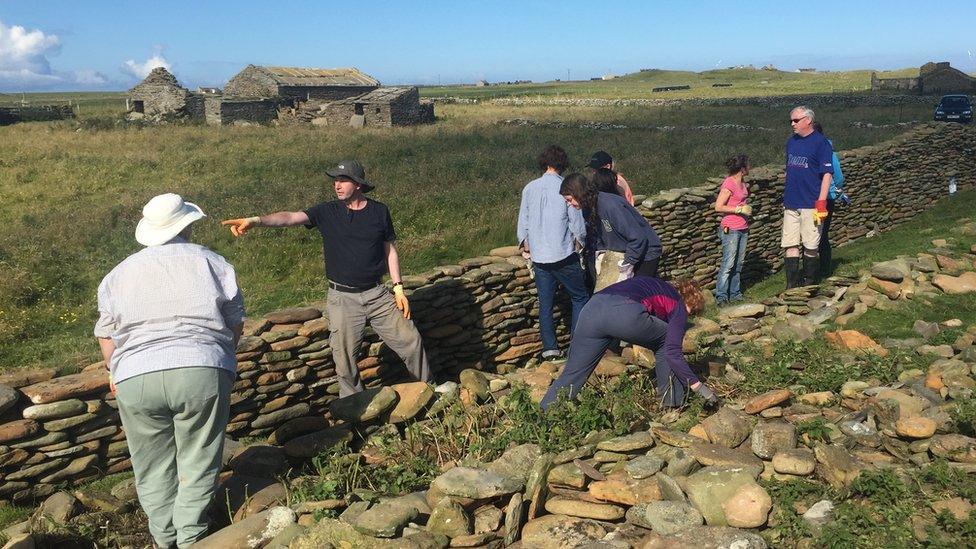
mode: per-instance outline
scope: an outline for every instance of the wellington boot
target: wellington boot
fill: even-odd
[[[818,255],[805,255],[803,259],[803,285],[814,285],[819,283],[820,260]]]
[[[798,287],[802,284],[802,279],[800,271],[800,257],[787,257],[784,264],[786,275],[787,290]]]

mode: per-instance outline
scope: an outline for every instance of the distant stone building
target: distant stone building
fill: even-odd
[[[479,80],[475,83],[476,88],[477,87],[486,87],[490,86],[489,82],[483,79]]]
[[[220,88],[212,87],[199,87],[197,92],[206,95],[222,95],[222,91]]]
[[[918,76],[913,76],[893,78],[878,78],[876,73],[872,72],[871,86],[873,91],[886,90],[906,91],[922,94],[938,94],[960,92],[965,93],[976,92],[976,79],[961,71],[950,66],[949,62],[930,62],[920,66]]]
[[[301,117],[317,125],[327,126],[380,127],[433,123],[434,119],[433,102],[420,102],[418,87],[387,87],[377,89],[359,96],[320,104],[309,102],[303,109],[304,113]]]
[[[293,104],[299,101],[320,100],[336,100],[357,96],[377,89],[380,85],[378,81],[354,68],[321,69],[315,68],[275,67],[248,65],[228,82],[224,88],[224,96],[273,98]]]
[[[175,77],[166,69],[162,67],[157,67],[141,82],[129,90],[127,100],[130,119],[144,118],[149,121],[158,122],[169,120],[203,118],[203,95],[194,93],[181,86]]]

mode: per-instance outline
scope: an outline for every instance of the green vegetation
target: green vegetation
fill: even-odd
[[[96,316],[95,292],[100,279],[123,258],[139,248],[132,236],[142,205],[155,194],[172,190],[201,205],[210,217],[195,226],[195,240],[226,256],[236,267],[251,316],[277,308],[324,299],[320,238],[311,231],[258,229],[237,242],[217,224],[220,219],[281,210],[298,210],[334,195],[322,169],[347,157],[361,158],[377,186],[375,197],[390,204],[397,228],[404,272],[416,273],[513,243],[519,190],[538,173],[533,158],[548,143],[563,143],[575,166],[580,166],[594,149],[610,150],[637,192],[646,194],[669,187],[695,185],[721,172],[723,159],[734,152],[746,152],[759,164],[781,161],[783,140],[787,135],[786,113],[758,107],[636,108],[507,108],[477,105],[439,105],[437,124],[415,128],[348,130],[299,127],[252,128],[189,126],[142,127],[116,124],[109,117],[0,127],[0,213],[6,221],[0,240],[0,368],[41,364],[70,369],[98,360],[97,349],[89,333]],[[839,148],[850,148],[891,138],[902,129],[854,126],[856,120],[881,124],[928,118],[928,109],[921,106],[866,108],[827,107],[819,110]],[[513,118],[563,122],[564,126],[515,126],[498,123]],[[572,124],[595,121],[627,125],[626,129],[606,130],[579,128]],[[694,129],[699,125],[740,124],[754,129]]]
[[[485,87],[461,86],[430,87],[422,89],[422,95],[430,97],[458,97],[488,99],[509,97],[572,98],[576,97],[673,99],[735,97],[852,92],[870,90],[870,70],[805,73],[742,68],[713,70],[701,72],[680,71],[655,69],[621,76],[610,80],[532,83],[509,85],[502,84]],[[651,88],[688,85],[691,89],[652,93]],[[713,84],[732,84],[732,87],[713,87]]]

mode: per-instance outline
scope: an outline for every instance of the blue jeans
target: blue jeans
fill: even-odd
[[[553,317],[553,309],[557,284],[562,284],[570,295],[572,306],[571,334],[575,329],[579,314],[589,297],[586,286],[583,270],[580,265],[578,254],[574,253],[557,263],[533,263],[540,307],[539,316],[540,329],[543,346],[543,351],[558,350],[555,325]]]
[[[717,303],[722,303],[742,298],[741,285],[741,273],[744,262],[749,230],[730,230],[726,233],[723,228],[719,228],[719,235],[722,242],[722,257],[717,276],[715,295]]]

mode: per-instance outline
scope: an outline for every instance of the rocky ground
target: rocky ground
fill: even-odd
[[[562,403],[546,417],[535,404],[562,367],[559,363],[532,363],[506,376],[465,369],[457,381],[434,386],[416,382],[374,389],[332,403],[328,417],[300,418],[280,426],[266,440],[228,441],[215,516],[217,530],[196,547],[404,547],[646,548],[685,547],[845,547],[972,546],[976,527],[976,404],[972,398],[976,382],[976,243],[965,253],[948,240],[976,242],[976,225],[970,222],[921,253],[878,263],[856,276],[832,276],[820,285],[792,290],[758,303],[742,303],[697,320],[684,344],[726,399],[724,407],[706,417],[695,400],[684,411],[661,413],[649,391],[653,355],[634,347],[604,359],[578,405]],[[52,494],[28,520],[5,530],[9,547],[144,547],[149,543],[130,477],[114,485]],[[910,307],[935,309],[947,306],[958,314],[934,321],[915,320],[912,338],[874,337],[852,328],[871,318],[893,318]]]

